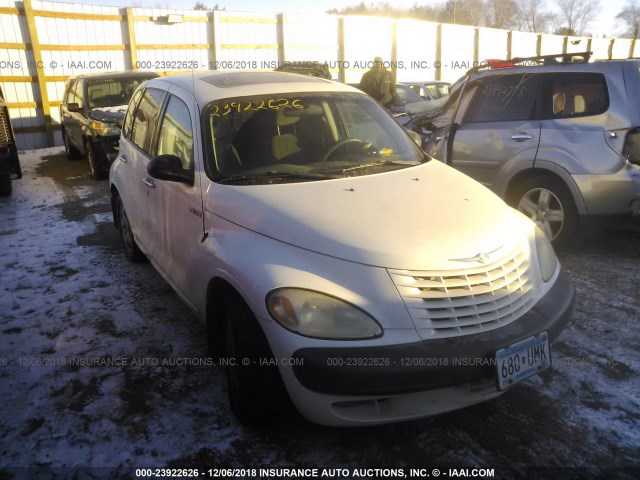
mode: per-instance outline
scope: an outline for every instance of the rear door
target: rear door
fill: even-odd
[[[482,78],[469,86],[475,91],[468,108],[463,114],[461,123],[455,126],[454,136],[450,147],[449,160],[453,166],[496,191],[500,191],[509,174],[509,170],[521,168],[523,163],[532,166],[535,159],[540,139],[540,76],[529,74],[506,74]]]

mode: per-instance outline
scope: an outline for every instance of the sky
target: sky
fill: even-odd
[[[308,13],[321,12],[323,13],[332,8],[341,9],[348,6],[359,5],[362,0],[209,0],[199,0],[208,7],[212,7],[217,4],[227,10],[254,11],[269,11],[287,13],[301,12]],[[624,7],[628,0],[600,0],[601,8],[601,16],[592,25],[591,31],[597,36],[614,36],[622,30],[622,25],[614,18]],[[198,0],[66,0],[67,3],[93,4],[115,6],[132,6],[137,7],[160,8],[192,9]],[[446,0],[388,0],[389,3],[396,7],[410,8],[415,4],[423,5],[428,4],[442,4]],[[377,0],[363,0],[367,5],[381,3]],[[553,0],[547,0],[550,9],[553,4]]]

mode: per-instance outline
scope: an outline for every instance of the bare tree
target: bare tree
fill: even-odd
[[[518,0],[518,10],[517,14],[518,28],[523,31],[539,33],[549,31],[553,20],[553,14],[547,9],[546,0]]]
[[[518,15],[519,7],[515,0],[485,0],[485,10],[486,26],[496,28],[509,30],[519,27]]]
[[[458,24],[476,26],[480,26],[484,24],[483,19],[485,13],[483,0],[447,0],[444,5],[437,20],[444,23]]]
[[[559,18],[561,22],[561,27],[557,30],[561,30],[565,35],[575,35],[582,36],[591,23],[600,12],[600,5],[598,0],[554,0],[560,11]]]
[[[203,2],[199,1],[198,1],[193,8],[193,10],[214,11],[225,10],[226,7],[221,7],[217,4],[212,8],[207,7]]]
[[[625,24],[626,31],[622,34],[634,38],[639,38],[640,34],[640,2],[637,0],[628,0],[626,5],[620,13],[615,17]]]

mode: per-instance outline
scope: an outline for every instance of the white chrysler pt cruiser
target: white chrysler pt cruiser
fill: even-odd
[[[530,220],[509,207],[485,187],[440,162],[431,160],[379,104],[355,89],[332,81],[279,72],[207,72],[154,79],[145,83],[133,94],[123,126],[119,155],[109,171],[115,225],[121,232],[126,256],[132,260],[148,259],[206,325],[212,352],[226,363],[230,407],[242,422],[257,422],[291,404],[307,419],[324,425],[364,425],[413,419],[460,408],[496,397],[514,384],[551,365],[549,343],[558,336],[573,312],[575,289],[544,234]]]

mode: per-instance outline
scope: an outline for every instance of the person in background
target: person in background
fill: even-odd
[[[375,57],[373,67],[364,74],[359,84],[359,88],[382,104],[385,108],[389,108],[392,102],[395,89],[395,84],[392,73],[384,67],[382,57]]]

